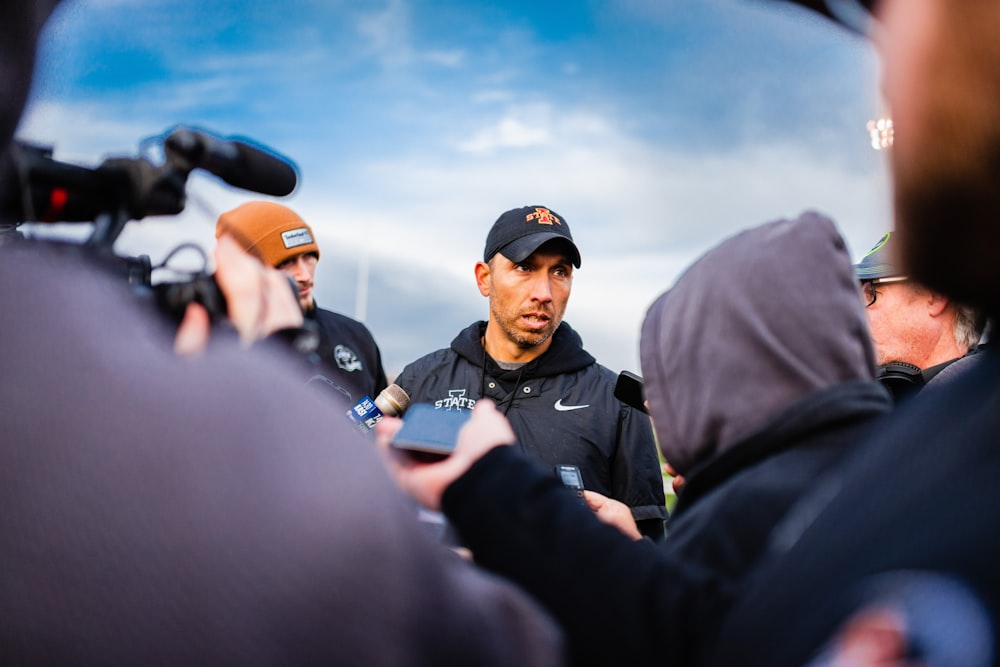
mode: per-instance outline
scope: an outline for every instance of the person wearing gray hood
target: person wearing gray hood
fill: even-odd
[[[647,399],[661,451],[674,470],[686,479],[667,530],[673,551],[736,577],[759,556],[777,519],[851,448],[861,427],[890,406],[888,393],[874,382],[875,357],[847,249],[833,222],[815,213],[806,213],[796,220],[781,220],[740,233],[706,254],[649,308],[642,330],[640,350]]]
[[[651,306],[643,326],[640,349],[647,401],[663,454],[687,480],[663,544],[630,540],[613,527],[599,521],[548,473],[517,452],[513,430],[489,402],[477,407],[449,460],[422,464],[388,448],[398,422],[388,419],[377,427],[377,439],[400,486],[431,509],[442,509],[481,565],[517,583],[534,596],[553,614],[565,631],[573,665],[631,664],[698,664],[716,639],[718,627],[768,543],[773,529],[796,500],[844,460],[869,426],[891,408],[889,393],[874,379],[875,363],[862,304],[844,242],[831,221],[813,212],[796,219],[774,222],[737,234],[706,254]]]

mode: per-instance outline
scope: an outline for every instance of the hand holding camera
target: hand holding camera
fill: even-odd
[[[219,238],[215,252],[216,268],[215,279],[226,301],[229,320],[238,333],[241,341],[246,346],[278,330],[303,326],[303,314],[285,275],[277,270],[266,266],[248,254],[228,235]],[[188,305],[175,338],[175,350],[182,355],[196,353],[207,345],[210,334],[210,312],[200,303],[192,301]]]

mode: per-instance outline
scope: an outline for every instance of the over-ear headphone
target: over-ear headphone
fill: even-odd
[[[920,368],[907,362],[893,361],[878,367],[877,379],[888,389],[896,403],[919,392],[925,385],[926,381]]]

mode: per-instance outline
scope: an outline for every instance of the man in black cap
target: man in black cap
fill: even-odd
[[[565,219],[545,206],[527,206],[507,211],[497,219],[487,237],[483,258],[474,268],[479,292],[489,299],[489,320],[472,323],[453,340],[449,348],[438,350],[409,364],[395,380],[415,403],[433,403],[438,410],[469,411],[481,397],[492,399],[512,423],[520,448],[545,466],[574,465],[580,469],[585,488],[619,500],[629,506],[642,534],[656,539],[662,537],[666,514],[662,476],[648,416],[614,398],[616,375],[583,349],[581,338],[563,319],[571,289],[573,270],[581,266],[581,257]]]
[[[595,520],[558,483],[509,444],[518,442],[510,426],[488,399],[478,403],[450,458],[432,463],[415,460],[388,446],[400,424],[389,418],[376,425],[376,438],[398,483],[427,509],[443,511],[481,566],[517,583],[547,607],[565,630],[572,665],[691,665],[714,646],[722,617],[768,544],[775,525],[861,442],[864,432],[892,407],[887,391],[874,380],[874,356],[846,247],[832,221],[809,211],[797,219],[774,221],[728,239],[695,262],[650,308],[643,323],[640,348],[648,406],[663,456],[687,477],[664,541],[653,548]],[[705,335],[725,327],[726,336]],[[745,659],[731,664],[764,664]]]
[[[912,395],[960,359],[976,350],[985,322],[976,309],[959,303],[910,279],[900,267],[896,254],[897,244],[893,233],[887,233],[854,268],[860,284],[879,366],[879,377],[898,400]]]

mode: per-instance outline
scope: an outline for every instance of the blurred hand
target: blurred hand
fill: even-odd
[[[175,335],[174,350],[178,355],[189,356],[198,354],[207,346],[210,334],[210,317],[206,309],[200,304],[193,302],[187,305],[184,315]]]
[[[450,457],[437,461],[418,460],[404,451],[390,447],[391,439],[401,426],[401,419],[385,417],[375,427],[376,443],[391,474],[401,488],[423,506],[433,511],[440,511],[442,495],[447,487],[466,472],[475,462],[494,447],[513,444],[516,440],[514,433],[508,421],[496,408],[495,404],[487,399],[479,399],[469,420],[460,430],[456,447]]]
[[[672,477],[671,484],[675,495],[680,493],[685,483],[685,480],[683,476],[677,474],[676,472],[669,463],[664,463],[663,467],[666,474]]]
[[[303,316],[294,291],[290,288],[287,277],[280,271],[266,266],[245,251],[227,234],[218,239],[215,250],[216,280],[221,291],[225,297],[230,321],[239,334],[241,342],[246,346],[280,329],[302,326]],[[175,350],[180,354],[195,354],[206,347],[210,334],[210,320],[203,306],[193,303],[188,306],[175,338]]]
[[[839,632],[830,655],[818,661],[814,667],[918,667],[924,663],[907,660],[907,631],[905,620],[892,609],[873,607],[858,611],[847,621]]]
[[[597,492],[584,490],[584,497],[589,507],[599,520],[614,527],[631,539],[639,541],[643,537],[639,530],[629,507],[625,504],[615,499],[607,497]]]

